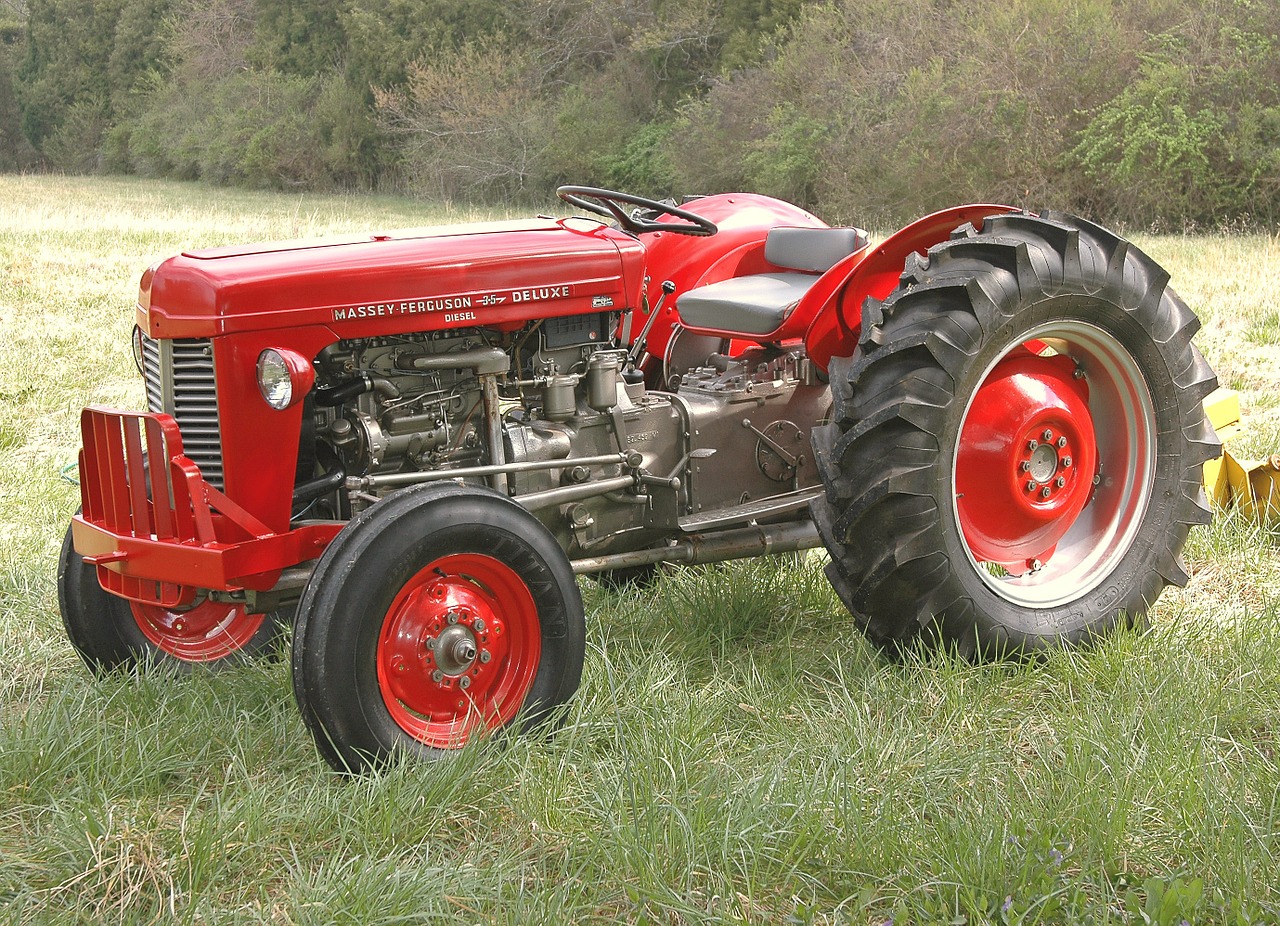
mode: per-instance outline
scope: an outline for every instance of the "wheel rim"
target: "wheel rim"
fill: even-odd
[[[532,687],[540,661],[541,637],[536,605],[527,586],[512,569],[496,559],[482,554],[455,554],[436,559],[408,580],[390,605],[382,625],[376,655],[378,684],[384,702],[394,722],[411,737],[435,748],[460,748],[478,729],[496,729],[510,722],[517,714]]]
[[[1093,325],[1075,320],[1047,323],[1026,333],[990,364],[966,407],[952,468],[953,510],[969,560],[984,583],[999,596],[1018,605],[1046,608],[1072,601],[1094,589],[1113,571],[1132,545],[1151,494],[1156,462],[1154,408],[1144,377],[1130,353],[1114,336]]]
[[[248,614],[243,605],[207,600],[187,610],[173,610],[131,601],[132,613],[138,627],[145,638],[166,654],[187,662],[209,662],[240,652],[257,634],[266,618],[264,614]]]

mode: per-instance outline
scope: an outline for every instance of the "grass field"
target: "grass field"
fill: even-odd
[[[59,544],[78,497],[67,470],[76,457],[78,409],[90,401],[142,407],[142,388],[128,351],[136,279],[150,262],[184,247],[451,221],[464,217],[402,201],[249,194],[143,181],[0,177],[0,912],[12,922],[555,923],[1258,923],[1280,921],[1280,535],[1229,513],[1193,535],[1187,551],[1191,585],[1168,593],[1151,613],[1151,630],[1029,664],[972,666],[940,657],[889,663],[863,642],[821,576],[822,557],[673,572],[646,596],[607,594],[587,582],[588,652],[584,681],[559,735],[467,749],[446,763],[398,767],[359,781],[340,780],[320,761],[295,711],[286,662],[270,662],[218,675],[91,678],[63,638],[53,582]],[[1244,458],[1280,451],[1280,237],[1139,238],[1206,323],[1199,343],[1225,383],[1241,391],[1250,432],[1232,448]]]

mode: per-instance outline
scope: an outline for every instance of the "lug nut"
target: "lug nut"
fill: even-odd
[[[1101,476],[1096,474],[1093,479],[1093,483],[1095,486],[1100,484],[1101,480]]]
[[[1037,483],[1033,480],[1029,480],[1026,484],[1026,490],[1030,492],[1035,490],[1037,487]]]
[[[455,611],[450,611],[447,615],[447,619],[449,624],[454,625],[458,623],[459,619],[459,614]]]
[[[444,674],[441,670],[437,669],[432,674],[432,681],[438,684],[442,682],[444,678]]]
[[[1061,488],[1065,486],[1065,477],[1059,476],[1056,480],[1056,487]]]
[[[1051,489],[1047,486],[1041,490],[1041,494],[1043,498],[1049,498],[1051,494]]]
[[[1070,456],[1066,456],[1061,459],[1061,464],[1064,468],[1068,468],[1072,466],[1072,459]]]
[[[490,661],[492,657],[489,651],[485,650],[480,653],[478,658],[482,664],[486,664]]]
[[[434,650],[436,643],[436,639],[433,637],[427,637],[424,641],[424,645],[426,649],[430,650]]]
[[[1060,436],[1057,441],[1057,446],[1060,448],[1065,448],[1068,442],[1066,436]]]
[[[459,679],[459,687],[464,690],[468,689],[471,684],[471,680],[468,676],[464,676]]]
[[[1025,473],[1030,471],[1031,467],[1030,461],[1023,461],[1021,464],[1021,471]]]
[[[1033,451],[1037,449],[1039,445],[1038,441],[1034,440],[1028,440],[1027,450]]]
[[[472,622],[473,629],[477,632],[482,632],[485,628],[485,624],[482,618],[478,617]]]
[[[1047,428],[1043,433],[1043,439],[1045,442],[1049,442],[1053,440],[1053,432]]]

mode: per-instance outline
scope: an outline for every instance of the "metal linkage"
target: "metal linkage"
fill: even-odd
[[[645,550],[572,560],[571,564],[575,574],[586,574],[662,562],[692,565],[818,548],[822,543],[816,527],[809,519],[774,525],[758,525],[706,535],[696,535],[673,541],[667,546]]]
[[[564,468],[570,466],[589,466],[632,465],[636,452],[618,453],[586,457],[530,461],[450,469],[349,477],[346,482],[347,491],[360,491],[372,488],[393,488],[433,481],[490,477],[496,475]]]

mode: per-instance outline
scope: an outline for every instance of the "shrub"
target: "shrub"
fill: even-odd
[[[1142,59],[1136,79],[1119,94],[1094,111],[1073,152],[1091,180],[1095,181],[1113,204],[1112,213],[1145,224],[1215,224],[1232,217],[1274,218],[1280,211],[1280,52],[1275,34],[1254,31],[1268,24],[1247,21],[1252,8],[1243,4],[1233,8],[1243,21],[1237,24],[1219,20],[1199,32],[1157,35]]]
[[[1169,62],[1147,62],[1140,79],[1102,107],[1083,132],[1075,151],[1089,177],[1107,186],[1118,211],[1147,223],[1162,215],[1178,220],[1190,220],[1208,213],[1208,205],[1216,200],[1220,179],[1211,163],[1210,150],[1226,122],[1211,110],[1198,106],[1192,95],[1192,75],[1186,65]]]
[[[414,192],[431,197],[502,200],[533,197],[532,180],[537,176],[548,141],[552,110],[541,93],[542,82],[536,60],[527,52],[491,38],[467,45],[455,52],[440,50],[423,57],[410,68],[405,89],[376,92],[377,110],[384,128],[397,142],[407,185]]]

